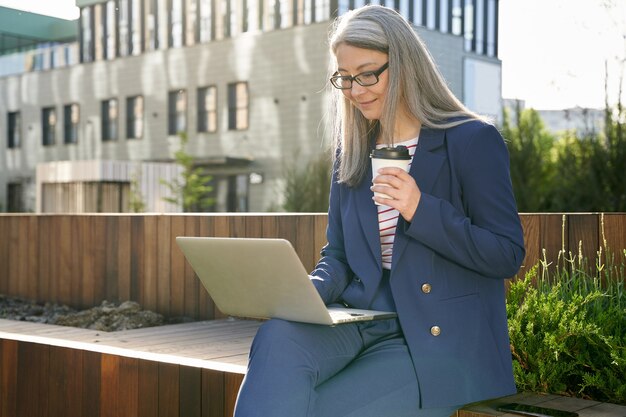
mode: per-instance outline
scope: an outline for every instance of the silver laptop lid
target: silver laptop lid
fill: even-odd
[[[309,278],[305,269],[290,242],[284,239],[244,238],[181,237],[177,237],[176,241],[216,305],[224,314],[241,317],[260,318],[274,317],[289,320],[329,325],[333,324],[327,309]]]

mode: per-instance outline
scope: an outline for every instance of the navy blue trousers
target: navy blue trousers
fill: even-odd
[[[333,327],[272,319],[261,326],[252,344],[249,366],[238,396],[234,417],[449,417],[458,407],[448,407],[432,409],[419,409],[419,386],[410,355],[397,319],[345,324]],[[393,307],[377,298],[377,307]],[[383,301],[388,295],[383,293]]]

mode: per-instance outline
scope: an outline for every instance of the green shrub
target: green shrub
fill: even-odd
[[[555,266],[542,261],[529,271],[524,278],[512,282],[507,298],[507,310],[516,383],[519,390],[557,394],[622,404],[626,404],[626,292],[624,288],[626,257],[626,250],[616,256],[599,251],[596,263],[591,269],[579,251],[577,256],[561,251]]]

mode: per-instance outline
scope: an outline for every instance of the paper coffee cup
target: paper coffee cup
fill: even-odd
[[[398,167],[408,172],[408,169],[411,158],[408,149],[404,146],[398,146],[396,147],[386,147],[372,150],[370,156],[372,164],[372,170],[373,176],[372,180],[378,176],[378,169],[385,167]],[[375,195],[383,198],[392,198],[384,193],[375,192]],[[375,204],[379,205],[381,204],[375,201]]]

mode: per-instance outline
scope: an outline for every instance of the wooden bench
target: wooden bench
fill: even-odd
[[[166,417],[231,417],[238,389],[246,371],[249,346],[261,322],[245,320],[223,319],[110,333],[35,323],[0,320],[0,417],[54,417],[59,416]],[[496,410],[497,405],[509,402],[517,402],[577,412],[582,417],[626,417],[626,406],[617,405],[560,396],[523,393],[467,406],[455,413],[456,417],[515,417]]]
[[[0,320],[0,417],[53,417],[58,416],[165,417],[215,417],[232,416],[237,392],[246,371],[248,350],[260,322],[245,320],[223,319],[116,332],[105,332],[18,321]]]

